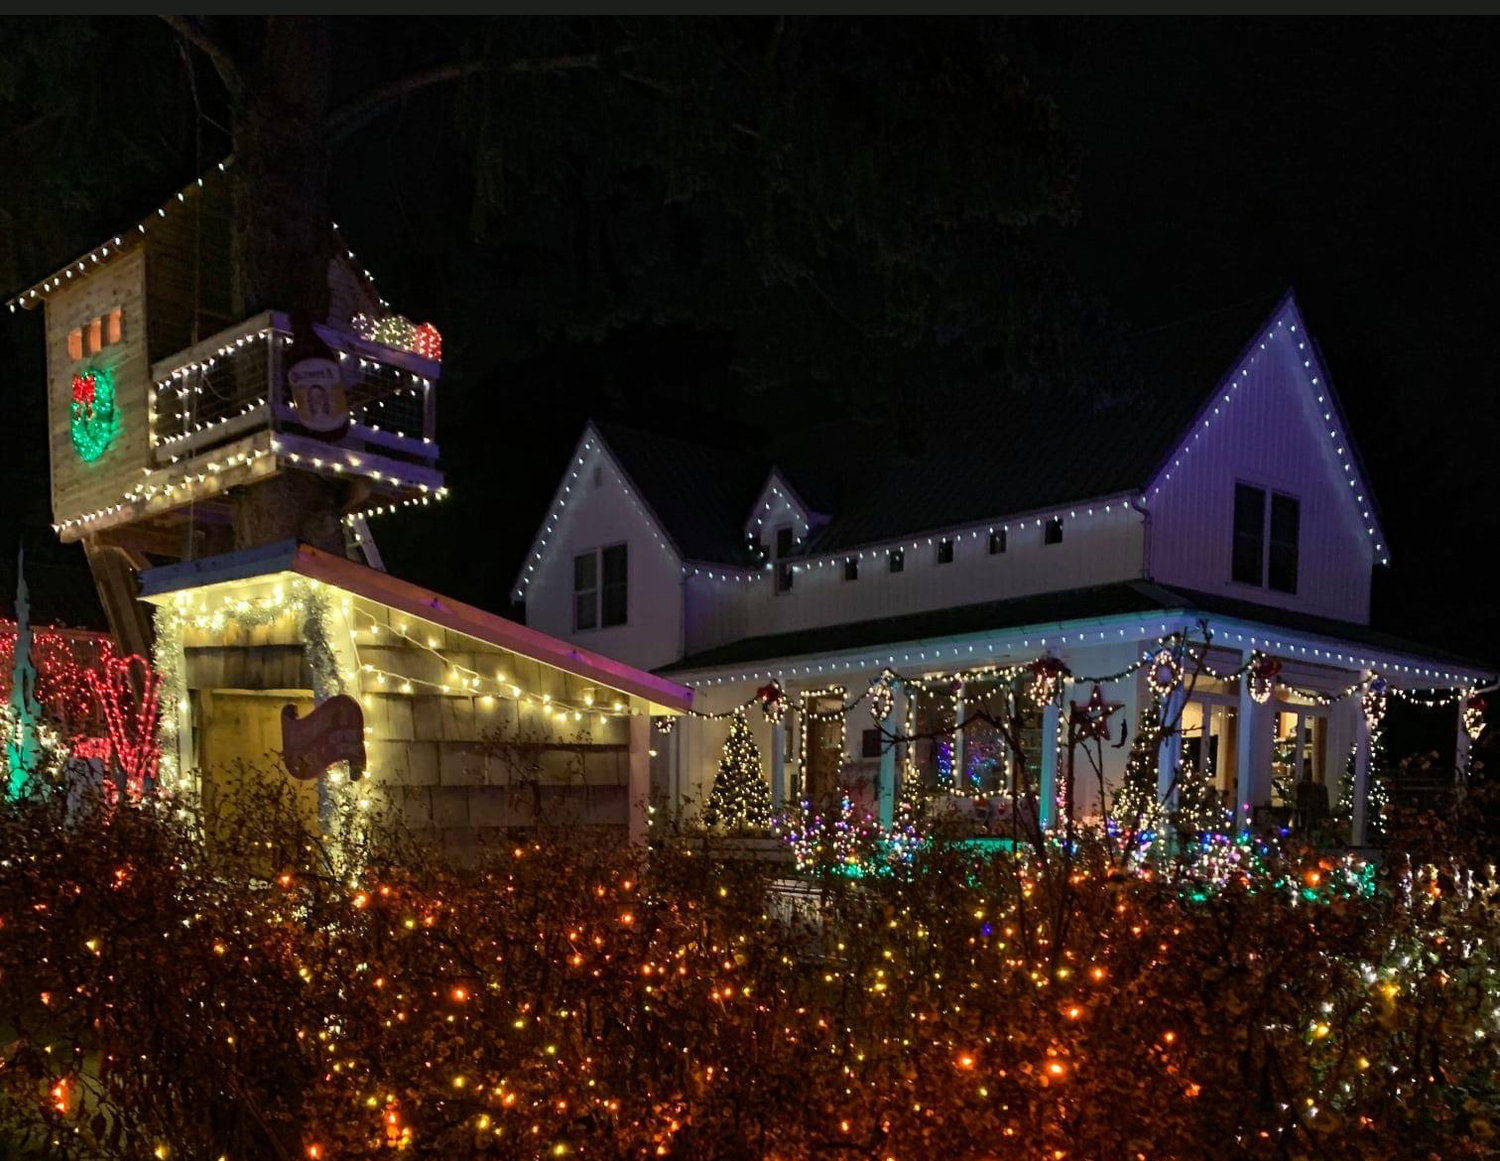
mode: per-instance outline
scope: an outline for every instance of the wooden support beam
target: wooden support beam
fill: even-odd
[[[117,644],[124,652],[150,657],[154,638],[150,606],[138,601],[138,566],[131,560],[131,554],[117,546],[98,543],[94,536],[84,538],[85,551],[101,602]]]

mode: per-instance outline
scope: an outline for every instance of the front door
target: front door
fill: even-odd
[[[806,704],[807,715],[804,758],[806,773],[804,795],[817,810],[837,805],[841,789],[840,776],[844,762],[843,744],[844,739],[843,696],[840,691],[834,694],[812,698]]]

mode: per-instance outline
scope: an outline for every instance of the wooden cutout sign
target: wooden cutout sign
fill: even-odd
[[[348,695],[341,694],[330,698],[299,720],[295,706],[285,705],[282,711],[282,757],[288,772],[295,778],[309,780],[322,776],[333,763],[349,761],[351,781],[361,778],[365,764],[364,730],[362,712],[358,702]]]

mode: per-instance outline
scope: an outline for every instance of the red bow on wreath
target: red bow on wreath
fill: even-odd
[[[784,706],[783,693],[778,682],[773,681],[757,689],[756,696],[760,703],[762,711],[767,721],[773,723],[780,721],[784,714]]]
[[[1259,704],[1264,704],[1269,700],[1276,677],[1282,669],[1282,662],[1278,659],[1262,654],[1256,654],[1249,667],[1251,697]]]

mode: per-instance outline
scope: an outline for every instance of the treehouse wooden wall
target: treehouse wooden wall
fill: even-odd
[[[127,488],[138,481],[149,462],[148,425],[148,394],[151,384],[147,350],[146,255],[140,245],[117,258],[68,280],[48,297],[46,311],[48,430],[54,520],[61,522],[120,502]],[[93,368],[107,369],[113,376],[119,420],[118,432],[100,457],[90,463],[84,460],[74,446],[71,433],[72,375]],[[69,350],[69,332],[116,309],[122,310],[123,339],[93,354],[74,359]]]
[[[166,358],[235,323],[231,295],[229,199],[226,180],[216,172],[199,187],[186,190],[183,203],[150,226],[146,241],[146,287],[149,309],[148,351],[152,363]]]

